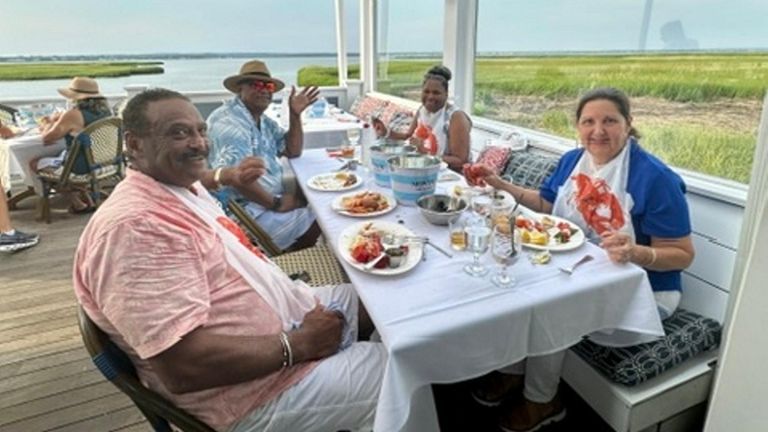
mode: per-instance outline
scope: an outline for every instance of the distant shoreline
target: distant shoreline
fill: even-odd
[[[91,54],[69,55],[24,55],[0,56],[0,63],[53,62],[108,61],[157,60],[172,59],[176,60],[230,58],[291,58],[302,57],[327,58],[336,56],[336,52],[306,53],[239,52],[229,52],[227,53],[155,53],[133,54]],[[648,50],[644,51],[628,50],[604,51],[579,51],[563,52],[559,51],[541,52],[522,51],[518,52],[481,52],[477,53],[478,58],[512,57],[546,57],[555,56],[559,57],[576,56],[639,56],[650,55],[654,56],[665,55],[725,55],[729,54],[740,55],[747,55],[751,54],[762,55],[768,53],[768,48],[756,48],[752,49],[730,49],[683,51],[661,50]],[[396,53],[380,53],[391,58],[404,59],[433,58],[442,56],[442,52],[398,52]],[[359,53],[349,51],[348,56],[353,57],[359,57]]]

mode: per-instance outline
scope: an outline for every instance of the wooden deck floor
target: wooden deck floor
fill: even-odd
[[[73,255],[80,234],[90,215],[71,215],[55,208],[51,225],[35,221],[34,200],[27,200],[21,203],[21,208],[10,213],[15,228],[40,233],[41,239],[39,246],[13,254],[0,254],[0,367],[0,432],[73,431],[151,431],[151,428],[129,399],[110,383],[96,370],[83,346],[76,320],[76,303],[71,284],[71,271]],[[63,203],[55,203],[54,207],[63,207]]]

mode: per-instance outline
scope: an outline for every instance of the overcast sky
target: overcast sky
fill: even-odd
[[[173,52],[334,52],[335,44],[333,0],[69,0],[0,0],[0,55],[87,54],[129,54]],[[637,50],[645,0],[480,0],[478,51],[550,51]],[[655,0],[653,4],[646,45],[648,49],[697,47],[701,49],[768,48],[768,0]],[[390,0],[381,2],[381,21],[387,30],[381,46],[393,52],[438,51],[442,49],[442,0]],[[348,16],[352,21],[347,29],[348,50],[357,51],[357,0],[344,0]]]

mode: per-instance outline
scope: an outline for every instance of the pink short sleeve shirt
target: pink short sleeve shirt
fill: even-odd
[[[73,274],[75,293],[86,312],[132,360],[143,382],[218,430],[222,430],[273,398],[305,376],[315,364],[303,364],[253,381],[180,395],[170,394],[146,360],[173,346],[184,335],[201,326],[222,334],[252,336],[278,333],[282,327],[279,318],[248,283],[226,262],[222,244],[212,229],[176,198],[151,178],[130,169],[129,174],[91,220],[83,233],[76,253]]]

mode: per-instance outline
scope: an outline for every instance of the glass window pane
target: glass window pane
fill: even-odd
[[[377,24],[378,28],[377,43],[378,57],[377,80],[377,91],[391,94],[419,101],[423,75],[431,66],[442,62],[443,18],[444,0],[390,0],[378,2]]]
[[[748,182],[762,101],[768,82],[768,28],[764,23],[768,10],[768,2],[735,1],[727,4],[713,0],[684,0],[619,2],[606,0],[528,2],[493,0],[480,0],[475,85],[474,114],[567,137],[575,137],[573,118],[577,97],[590,88],[613,85],[627,92],[633,104],[634,124],[643,134],[642,145],[671,165],[742,182]]]

